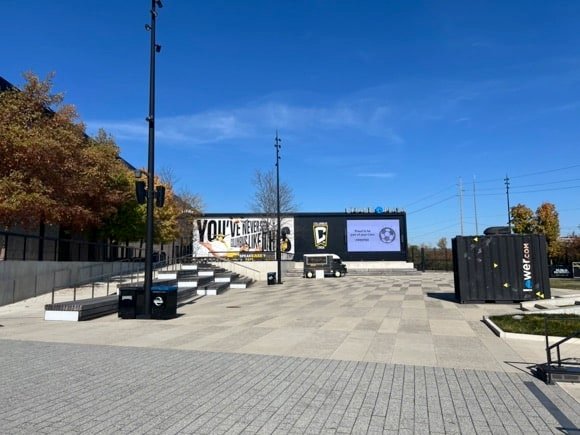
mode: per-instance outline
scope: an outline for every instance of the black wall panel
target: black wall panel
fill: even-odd
[[[406,213],[397,211],[388,212],[334,213],[330,212],[283,214],[282,219],[293,219],[293,247],[294,251],[293,260],[301,262],[304,254],[323,253],[331,253],[339,255],[344,261],[407,261],[407,240]],[[227,234],[226,224],[248,218],[255,219],[262,219],[271,223],[275,223],[275,216],[267,215],[243,213],[219,213],[217,214],[208,214],[196,219],[198,223],[205,220],[216,220],[215,225]],[[367,221],[365,222],[356,222],[354,228],[351,223],[351,233],[356,234],[358,229],[370,229],[373,234],[367,238],[365,242],[360,243],[349,252],[347,240],[347,225],[349,221]],[[314,233],[313,229],[315,222],[324,226],[326,239],[324,245],[315,243]],[[272,243],[267,250],[274,251],[276,244]],[[351,237],[351,241],[357,242],[356,237]],[[222,220],[223,230],[219,225]],[[356,248],[361,252],[353,252]],[[376,250],[370,252],[367,248]]]
[[[407,261],[407,246],[406,217],[404,213],[366,214],[329,213],[316,215],[299,214],[295,215],[294,229],[295,233],[295,261],[302,261],[303,254],[322,253],[333,253],[339,255],[344,261]],[[391,219],[399,220],[400,250],[396,252],[347,252],[347,221],[360,219],[372,220]],[[313,228],[316,223],[327,224],[327,240],[326,247],[320,248],[316,246]]]
[[[459,302],[508,302],[550,298],[549,275],[545,237],[541,235],[495,235],[493,236],[458,236],[452,240],[454,267],[455,295]]]

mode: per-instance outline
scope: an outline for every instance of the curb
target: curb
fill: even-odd
[[[546,338],[545,336],[541,335],[505,332],[499,327],[487,316],[483,316],[483,322],[491,329],[494,334],[503,339],[514,339],[534,341],[541,341],[545,342]],[[548,341],[556,341],[564,339],[566,337],[554,336],[548,336]],[[580,343],[580,338],[573,338],[567,342],[571,344],[576,344]]]

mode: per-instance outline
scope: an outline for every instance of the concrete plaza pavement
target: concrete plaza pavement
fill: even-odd
[[[340,279],[309,280],[287,277],[282,285],[255,284],[247,289],[233,289],[221,295],[201,297],[178,308],[179,317],[166,321],[124,320],[112,315],[86,322],[43,321],[43,308],[47,295],[0,308],[0,425],[3,433],[132,433],[563,433],[574,433],[580,425],[579,390],[572,384],[548,386],[529,375],[531,366],[546,360],[543,340],[499,339],[481,321],[483,315],[513,312],[518,306],[502,304],[458,304],[454,301],[453,276],[449,273],[427,273],[416,276],[384,277],[347,276]],[[564,356],[580,356],[580,345],[570,343]]]

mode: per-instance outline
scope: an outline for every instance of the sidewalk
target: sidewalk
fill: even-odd
[[[543,341],[498,339],[481,321],[483,316],[515,311],[516,305],[454,303],[452,273],[426,273],[417,277],[352,277],[318,280],[287,278],[282,286],[258,283],[246,290],[230,290],[221,296],[200,298],[178,309],[179,317],[168,321],[124,320],[109,316],[87,322],[47,322],[42,319],[46,296],[0,308],[0,343],[2,367],[8,367],[0,378],[0,388],[12,385],[22,394],[13,406],[29,409],[25,392],[14,385],[18,380],[31,386],[44,371],[67,385],[66,376],[74,378],[71,388],[80,394],[90,380],[109,386],[113,391],[97,389],[103,397],[121,397],[141,410],[132,394],[145,393],[145,409],[155,406],[157,391],[167,392],[169,402],[174,403],[171,392],[190,404],[188,416],[180,416],[181,402],[174,408],[175,432],[218,433],[223,430],[258,432],[356,432],[355,428],[382,431],[408,429],[410,433],[508,432],[547,433],[580,426],[580,405],[559,386],[546,386],[529,375],[529,366],[546,361]],[[111,406],[100,403],[99,394],[87,392],[95,409],[73,412],[91,420]],[[0,428],[8,421],[21,434],[24,414],[11,417],[0,411]],[[160,418],[152,433],[170,432],[166,416]],[[578,389],[569,384],[562,386],[579,400]],[[570,345],[571,356],[580,356],[580,346]],[[111,421],[102,423],[105,431],[111,430]],[[76,368],[72,373],[61,366],[70,364]],[[155,388],[147,382],[150,377],[158,380]],[[130,396],[120,392],[125,382]],[[69,400],[57,391],[58,401]],[[93,433],[93,426],[81,430]],[[109,364],[99,355],[108,355]],[[133,420],[139,433],[139,421]]]

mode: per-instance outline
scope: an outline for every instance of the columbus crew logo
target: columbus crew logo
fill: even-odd
[[[314,240],[314,244],[317,249],[324,249],[327,247],[328,237],[328,224],[325,222],[314,222],[313,225]]]

